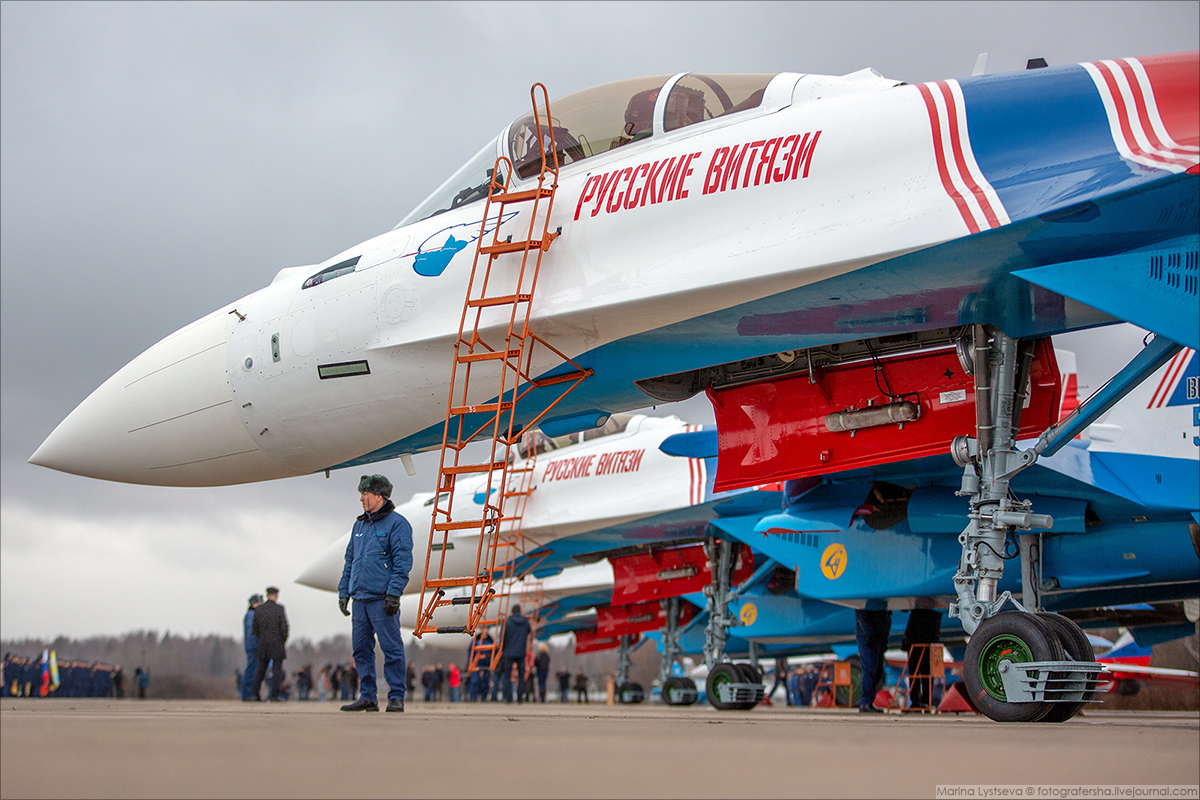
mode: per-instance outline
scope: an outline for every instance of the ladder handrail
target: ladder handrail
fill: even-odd
[[[537,82],[529,90],[541,163],[535,189],[512,192],[513,163],[503,154],[495,160],[483,212],[454,351],[421,597],[415,635],[441,630],[431,623],[436,608],[456,603],[444,597],[446,585],[471,585],[466,631],[473,635],[494,600],[505,617],[512,587],[547,555],[532,561],[526,558],[529,540],[521,531],[521,522],[532,485],[532,470],[521,473],[522,488],[511,492],[512,446],[584,379],[592,374],[530,331],[532,304],[543,256],[562,230],[550,233],[550,221],[558,179],[558,153],[546,86]],[[451,531],[479,529],[473,573],[465,578],[445,578],[446,556]],[[486,473],[480,517],[455,523],[453,517],[458,476],[468,473]],[[559,396],[517,429],[517,404],[534,390],[559,383],[568,384]],[[500,239],[507,204],[532,203],[527,232],[523,240]],[[539,343],[575,370],[539,380],[532,377],[533,349]],[[470,402],[472,369],[499,368],[499,385],[492,401]],[[484,442],[490,429],[490,453],[486,460],[463,464],[463,451],[467,444]],[[430,579],[434,541],[440,531],[442,538],[435,579]],[[519,253],[521,258],[516,270],[498,264],[498,258]],[[507,326],[497,325],[492,312],[508,306]],[[490,297],[489,288],[504,280],[504,290]],[[485,340],[498,334],[502,330],[503,344],[493,344]],[[497,566],[499,548],[506,547],[506,558]],[[505,514],[506,503],[517,506],[512,514]],[[522,559],[526,562],[518,576],[515,565]],[[488,225],[494,223],[490,243],[486,237]],[[437,589],[426,604],[426,593],[430,588]]]

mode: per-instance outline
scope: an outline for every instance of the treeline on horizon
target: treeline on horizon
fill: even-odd
[[[246,662],[243,641],[223,634],[184,636],[141,630],[114,636],[99,636],[77,639],[61,636],[51,639],[29,638],[0,640],[2,652],[40,660],[43,649],[55,650],[57,660],[95,662],[122,667],[126,682],[126,697],[134,696],[132,678],[138,665],[150,671],[148,698],[171,699],[236,699],[239,695],[237,679]],[[306,638],[288,640],[285,670],[294,686],[296,671],[311,663],[314,674],[324,665],[348,664],[352,659],[351,636],[347,632],[315,642]],[[593,688],[603,688],[605,675],[616,673],[616,650],[575,655],[569,639],[550,643],[552,674],[565,666],[573,673],[581,668],[591,676]],[[468,662],[465,646],[460,650],[428,646],[419,642],[406,645],[406,658],[418,675],[417,687],[420,693],[419,677],[424,667],[455,662],[464,670]],[[648,688],[657,675],[660,660],[651,642],[634,651],[631,678]],[[378,670],[382,676],[382,659],[377,650]]]

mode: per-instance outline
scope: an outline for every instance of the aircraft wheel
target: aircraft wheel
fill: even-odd
[[[1069,660],[1095,662],[1094,651],[1087,636],[1079,626],[1069,619],[1053,613],[1038,613],[1038,618],[1048,625],[1057,636]],[[1094,696],[1094,692],[1086,692],[1082,702],[1072,703],[1054,703],[1040,722],[1064,722],[1076,715]]]
[[[742,708],[741,703],[726,703],[720,699],[719,689],[729,684],[742,682],[743,678],[736,666],[731,663],[726,662],[715,665],[710,671],[706,681],[706,693],[708,701],[713,707],[719,710],[733,710]]]
[[[757,666],[749,663],[740,663],[734,665],[737,669],[741,677],[742,682],[762,684],[763,670]],[[738,708],[742,710],[750,710],[754,708],[758,705],[758,701],[749,701],[738,705]]]
[[[981,712],[993,720],[1004,722],[1030,722],[1040,720],[1054,704],[1041,702],[1007,703],[1000,668],[1001,662],[1006,660],[1015,663],[1063,660],[1065,655],[1057,637],[1046,624],[1032,613],[1009,611],[1000,613],[984,621],[970,638],[964,660],[964,682],[971,697]]]
[[[694,703],[696,694],[691,701],[682,700],[677,702],[671,699],[671,690],[679,690],[696,692],[697,688],[695,683],[692,679],[684,677],[669,677],[662,686],[662,694],[663,702],[668,705],[690,705]]]
[[[663,684],[661,688],[661,695],[663,703],[667,705],[677,705],[677,703],[671,699],[671,693],[673,689],[682,688],[682,678],[674,677],[668,677]]]
[[[627,682],[619,686],[617,690],[618,700],[623,704],[637,704],[643,702],[645,695],[644,689],[640,683],[634,682]]]

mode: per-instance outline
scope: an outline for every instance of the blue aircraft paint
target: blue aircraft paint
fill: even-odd
[[[1094,198],[1097,191],[1108,192],[1119,191],[1167,173],[1125,161],[1116,149],[1100,95],[1086,69],[1077,65],[1047,68],[1025,73],[975,77],[960,80],[972,150],[985,177],[991,183],[1012,220],[1023,219]]]
[[[1191,459],[1163,459],[1158,457],[1128,453],[1091,453],[1093,463],[1101,465],[1116,479],[1128,489],[1127,495],[1150,509],[1177,509],[1183,511],[1196,510],[1200,505],[1200,461]]]
[[[1037,285],[1148,329],[1153,329],[1167,339],[1194,349],[1200,347],[1200,314],[1194,265],[1189,273],[1185,264],[1196,264],[1199,236],[1190,236],[1121,254],[1081,260],[1018,271],[1014,274]],[[1098,273],[1109,275],[1110,281],[1091,280]],[[1186,384],[1181,393],[1186,396]]]
[[[446,269],[454,255],[466,247],[469,242],[456,240],[451,234],[446,240],[444,245],[435,249],[419,252],[414,261],[413,268],[417,274],[427,277],[437,277]]]

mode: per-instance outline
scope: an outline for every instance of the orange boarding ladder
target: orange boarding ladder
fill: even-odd
[[[504,510],[512,458],[511,448],[592,371],[581,367],[529,330],[530,312],[543,256],[560,233],[548,230],[560,166],[546,87],[538,82],[531,89],[535,141],[540,148],[540,171],[534,188],[510,192],[513,164],[504,155],[496,160],[484,209],[453,358],[449,396],[422,591],[414,633],[419,639],[425,632],[475,634],[493,597],[506,588],[505,569],[516,560],[523,545],[518,523],[503,534]],[[474,571],[468,575],[446,575],[446,547],[452,532],[463,536],[478,535]],[[482,512],[474,502],[459,505],[470,509],[471,518],[453,518],[458,476],[486,474]],[[517,423],[517,405],[531,390],[562,383],[567,388],[523,425]],[[535,379],[531,374],[535,344],[541,344],[574,369]],[[518,214],[505,211],[510,204],[528,208],[528,226],[524,239],[500,238],[502,223]],[[467,625],[439,626],[432,620],[437,609],[448,605],[469,605]],[[470,461],[464,451],[472,443],[488,448],[485,460]],[[471,587],[469,596],[446,598],[446,588]],[[434,540],[441,541],[440,555],[434,568]],[[490,239],[485,237],[490,223],[494,225]],[[500,555],[501,576],[495,574]]]
[[[521,527],[527,502],[534,489],[534,475],[536,464],[536,438],[532,431],[525,434],[527,459],[513,463],[509,468],[508,488],[502,499],[502,507],[507,512],[501,519],[510,523],[510,527],[500,533],[495,544],[497,559],[504,561],[495,580],[496,590],[493,595],[491,608],[496,612],[494,616],[481,619],[478,625],[496,629],[493,643],[476,643],[472,648],[468,671],[479,669],[486,657],[488,670],[496,670],[503,647],[503,624],[507,617],[511,594],[523,575],[535,568],[549,553],[522,567],[521,574],[517,575],[516,564],[538,545],[522,533]],[[541,584],[538,580],[538,601],[540,606]],[[520,602],[526,604],[526,593],[522,592]],[[537,625],[534,616],[530,615],[531,626]]]

